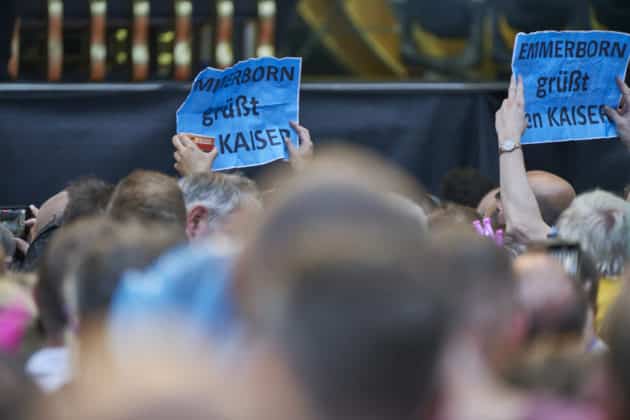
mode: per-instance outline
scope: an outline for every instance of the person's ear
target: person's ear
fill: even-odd
[[[507,344],[511,349],[517,349],[521,347],[527,338],[529,327],[529,323],[530,321],[524,311],[518,310],[512,315],[511,320],[508,324],[509,326],[506,332]]]
[[[209,213],[207,208],[201,205],[196,205],[188,211],[187,218],[186,232],[189,240],[197,239],[203,237],[207,235],[209,230],[209,226],[208,219]]]

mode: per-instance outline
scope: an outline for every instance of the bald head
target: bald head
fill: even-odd
[[[551,226],[555,225],[560,215],[565,209],[569,207],[576,195],[575,191],[571,184],[561,177],[545,171],[530,171],[527,173],[528,181],[533,191],[537,201],[543,218],[546,223]]]
[[[37,217],[34,227],[31,233],[31,237],[34,238],[48,225],[54,220],[60,220],[65,210],[69,200],[68,193],[64,190],[54,195],[41,205]]]
[[[548,172],[536,170],[527,172],[528,182],[533,191],[545,223],[551,226],[555,225],[560,215],[565,209],[569,207],[576,196],[576,192],[569,182],[558,176]],[[496,218],[495,222],[499,225],[504,225],[504,219],[500,199],[497,199],[497,194],[501,191],[497,188],[489,191],[480,202],[477,209],[478,213],[483,216]]]
[[[583,331],[587,313],[587,307],[586,300],[572,279],[568,276],[563,267],[555,258],[543,253],[530,253],[517,257],[514,263],[514,267],[517,277],[520,303],[528,315],[530,325],[529,338],[544,335],[563,335],[569,333],[573,333],[579,337]]]

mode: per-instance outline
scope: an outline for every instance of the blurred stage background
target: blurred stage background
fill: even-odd
[[[11,79],[85,82],[100,81],[188,80],[204,66],[226,67],[241,59],[266,55],[304,57],[305,80],[316,78],[406,79],[445,80],[502,80],[509,72],[512,44],[516,33],[550,29],[603,29],[630,31],[630,2],[624,0],[242,0],[2,0],[4,50],[11,40],[9,74]]]
[[[434,192],[442,175],[453,166],[470,165],[497,179],[496,141],[493,128],[494,112],[501,99],[510,70],[511,48],[516,32],[552,29],[605,29],[630,32],[630,0],[123,0],[3,0],[0,6],[0,65],[0,102],[0,176],[6,180],[0,193],[8,205],[40,200],[80,173],[92,173],[114,181],[136,166],[169,171],[171,163],[170,137],[174,130],[174,114],[195,74],[204,66],[226,67],[243,58],[270,55],[303,57],[302,121],[320,143],[340,140],[369,146],[406,167]],[[581,190],[598,186],[622,190],[630,160],[617,142],[588,142],[526,147],[529,169],[546,168],[569,178]]]

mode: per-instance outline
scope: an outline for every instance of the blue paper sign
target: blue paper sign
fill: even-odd
[[[267,57],[243,61],[225,70],[207,68],[197,75],[187,98],[177,111],[177,133],[190,134],[212,138],[219,153],[212,167],[215,171],[261,165],[280,159],[288,159],[288,154],[283,138],[289,137],[294,144],[298,145],[298,139],[289,125],[290,121],[299,121],[299,93],[301,74],[301,58],[281,58]]]
[[[546,31],[527,34],[519,33],[516,38],[513,55],[512,68],[514,74],[522,76],[524,80],[526,111],[528,127],[521,140],[524,144],[612,138],[617,136],[615,127],[604,112],[604,106],[617,107],[622,96],[615,82],[616,77],[625,78],[630,56],[630,35],[622,33],[601,31],[574,31],[560,32]]]

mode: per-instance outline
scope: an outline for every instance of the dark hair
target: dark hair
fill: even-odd
[[[83,313],[100,311],[107,306],[122,274],[127,268],[141,268],[147,265],[167,249],[183,241],[185,236],[181,230],[169,225],[147,225],[130,222],[121,224],[104,217],[98,218],[85,218],[61,228],[59,234],[54,237],[44,256],[39,272],[39,279],[34,292],[39,312],[40,320],[48,338],[59,338],[72,320],[77,320]],[[79,307],[74,306],[77,298]]]
[[[115,228],[115,222],[105,218],[86,218],[72,224],[65,226],[59,230],[59,234],[54,237],[43,256],[39,269],[39,278],[34,291],[35,299],[38,306],[40,321],[48,338],[59,337],[68,326],[71,317],[70,309],[65,292],[71,274],[75,272],[83,254],[90,245],[99,238],[110,235]]]
[[[305,284],[294,291],[287,315],[292,318],[284,330],[283,342],[290,353],[290,362],[305,381],[308,390],[322,411],[333,419],[353,418],[372,419],[412,419],[416,415],[427,414],[425,405],[434,395],[434,371],[445,333],[445,318],[436,301],[429,302],[429,294],[421,284],[421,269],[395,264],[388,266],[362,261],[355,262],[323,264],[303,271],[297,280]]]
[[[324,183],[304,188],[287,198],[272,213],[256,238],[242,255],[236,276],[236,287],[240,305],[255,333],[278,341],[319,413],[330,419],[416,418],[424,410],[434,391],[434,374],[445,333],[440,299],[435,298],[431,266],[422,256],[425,234],[419,219],[393,199],[361,187],[340,182],[334,185]]]
[[[501,325],[514,309],[516,301],[516,283],[511,261],[506,251],[491,240],[480,236],[471,229],[464,229],[460,226],[454,226],[450,229],[444,229],[432,233],[430,249],[426,252],[428,264],[434,265],[435,277],[431,280],[439,283],[449,305],[449,317],[453,327],[457,329],[471,325],[479,331],[491,335],[495,334],[497,325]],[[492,311],[488,312],[487,307],[493,307]]]
[[[63,218],[66,223],[70,223],[82,217],[95,216],[104,213],[114,190],[114,186],[100,179],[91,177],[85,177],[77,180],[69,184],[66,190],[68,194],[68,203],[64,212]]]
[[[472,229],[472,222],[480,219],[480,216],[474,208],[465,207],[460,205],[449,203],[430,214],[428,220],[429,227],[433,230],[443,228],[452,228],[453,224],[462,225]]]
[[[39,265],[49,243],[63,223],[63,217],[55,217],[38,232],[36,237],[30,245],[24,260],[21,265],[20,270],[28,272],[37,271]]]
[[[441,200],[450,202],[467,207],[476,208],[485,195],[496,186],[489,178],[481,174],[477,169],[467,167],[463,168],[455,168],[450,171],[442,178],[441,187]]]
[[[142,222],[165,223],[177,225],[183,230],[186,224],[186,210],[182,192],[175,179],[157,172],[142,170],[136,170],[119,182],[114,191],[109,204],[109,213],[113,219],[121,221],[134,220]]]
[[[98,317],[108,310],[112,298],[125,271],[132,269],[141,269],[147,266],[169,249],[185,241],[185,236],[181,230],[172,225],[156,224],[142,224],[130,222],[116,225],[108,234],[97,238],[84,252],[76,270],[76,295],[78,303],[78,315],[81,321]]]

